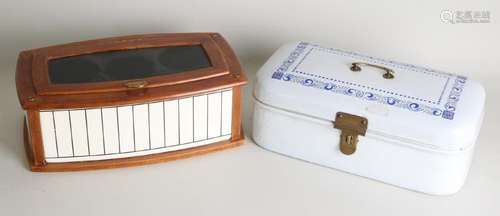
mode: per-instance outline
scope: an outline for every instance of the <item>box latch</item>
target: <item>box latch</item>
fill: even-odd
[[[134,81],[130,81],[125,83],[125,86],[129,89],[138,89],[146,87],[148,84],[148,82],[143,80],[138,80]]]
[[[354,115],[341,112],[337,112],[334,124],[334,128],[341,130],[340,141],[340,150],[343,154],[347,155],[351,155],[356,151],[358,140],[358,135],[364,136],[366,132],[368,124],[368,120],[364,117]]]

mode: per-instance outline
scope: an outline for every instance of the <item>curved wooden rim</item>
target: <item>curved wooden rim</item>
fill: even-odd
[[[85,108],[120,105],[163,100],[232,87],[242,85],[247,82],[236,56],[228,44],[219,33],[187,33],[183,34],[152,34],[117,37],[66,44],[20,52],[16,72],[16,84],[19,99],[23,109],[30,110]],[[124,83],[129,81],[102,83],[95,83],[75,85],[51,85],[48,81],[46,61],[51,58],[83,54],[87,52],[94,52],[121,49],[130,49],[139,47],[164,46],[171,44],[189,44],[201,42],[208,51],[209,57],[214,67],[207,69],[197,70],[180,74],[161,76],[146,79],[149,83],[150,88],[138,89],[124,89]]]

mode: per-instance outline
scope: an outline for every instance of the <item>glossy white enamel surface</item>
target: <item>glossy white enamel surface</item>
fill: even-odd
[[[283,45],[273,55],[258,72],[254,92],[255,100],[253,134],[255,142],[265,148],[278,153],[374,179],[409,189],[432,194],[450,194],[458,191],[466,179],[475,143],[482,121],[485,94],[480,84],[464,77],[407,64],[399,63],[342,50],[326,48],[313,44],[301,42]],[[339,150],[339,130],[333,128],[333,121],[337,112],[345,112],[366,117],[368,121],[367,135],[359,138],[357,151],[351,156],[343,155]],[[396,73],[395,79],[384,79],[382,70],[364,66],[360,72],[351,72],[350,67],[352,62],[361,62],[379,65],[393,69]]]
[[[231,135],[231,125],[232,89],[227,89],[186,98],[142,104],[94,109],[41,111],[40,116],[46,161],[50,163],[100,160],[121,158],[145,155],[195,147],[229,139]]]
[[[441,150],[459,151],[471,147],[474,143],[480,127],[485,98],[484,90],[480,84],[464,77],[407,64],[372,57],[352,52],[326,48],[304,42],[287,44],[278,49],[258,72],[256,85],[254,89],[256,97],[263,102],[301,113],[305,113],[327,120],[333,120],[336,113],[340,111],[367,117],[369,121],[368,133],[383,133],[396,139],[407,140],[415,145]],[[352,62],[365,62],[392,68],[396,73],[396,78],[388,80],[382,77],[383,72],[379,69],[362,66],[362,72],[353,72],[349,69]]]
[[[330,122],[307,117],[273,108],[256,101],[254,107],[253,138],[255,143],[271,151],[298,159],[362,176],[412,190],[437,195],[453,194],[459,190],[465,182],[473,153],[473,149],[451,153],[430,151],[425,149],[417,149],[404,144],[392,141],[386,138],[370,134],[364,137],[359,137],[358,147],[355,153],[349,156],[342,154],[339,150],[339,131],[333,128],[333,124]]]

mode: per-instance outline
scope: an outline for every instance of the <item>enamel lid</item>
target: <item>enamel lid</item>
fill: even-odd
[[[334,120],[337,112],[344,112],[365,117],[369,120],[367,136],[376,135],[411,145],[439,151],[460,151],[471,147],[475,142],[482,120],[485,97],[484,89],[479,83],[462,76],[442,72],[431,69],[396,62],[332,48],[327,48],[304,42],[286,44],[278,49],[257,73],[257,79],[254,95],[259,102],[282,109],[330,121]],[[386,74],[388,69],[392,71],[393,78]]]

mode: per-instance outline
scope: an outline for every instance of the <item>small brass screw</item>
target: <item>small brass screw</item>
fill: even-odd
[[[35,102],[36,101],[35,97],[31,96],[29,98],[28,96],[28,101],[31,102]]]
[[[362,120],[361,122],[364,126],[365,124],[366,126],[367,122],[366,120]]]
[[[342,114],[338,114],[339,119],[340,118],[343,118],[345,116]]]
[[[358,66],[358,64],[353,63],[351,67],[350,66],[351,71],[352,71],[356,72],[361,71],[361,67]]]

